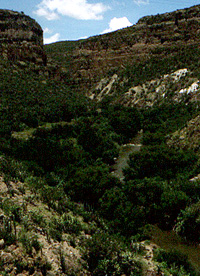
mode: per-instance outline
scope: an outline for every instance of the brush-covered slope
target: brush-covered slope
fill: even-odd
[[[81,88],[86,87],[88,89],[94,86],[101,79],[115,74],[123,76],[133,82],[139,83],[144,82],[144,78],[150,80],[160,76],[160,74],[165,74],[187,66],[192,66],[194,52],[199,55],[200,25],[200,6],[195,6],[187,9],[155,16],[144,17],[135,25],[115,32],[93,37],[75,42],[60,42],[44,46],[49,57],[55,60],[67,68],[72,79]],[[130,75],[136,75],[130,80]]]
[[[200,275],[200,270],[198,245],[200,240],[199,231],[200,204],[199,199],[199,181],[189,181],[200,173],[198,151],[191,147],[183,148],[175,143],[169,144],[170,135],[184,128],[189,121],[197,123],[199,114],[199,76],[199,72],[198,26],[191,34],[190,40],[184,40],[184,32],[186,24],[198,25],[198,6],[188,10],[190,15],[187,20],[170,14],[162,15],[169,20],[153,24],[141,22],[130,28],[113,33],[83,41],[66,43],[62,42],[46,46],[48,54],[52,58],[47,66],[17,59],[13,61],[1,56],[0,63],[0,117],[0,275],[32,275],[36,276],[69,275],[114,275],[119,276]],[[129,145],[135,147],[133,138],[140,132],[142,146],[127,159],[128,167],[123,170],[123,181],[117,178],[113,169],[114,162],[120,158],[119,151]],[[175,30],[180,30],[180,37],[176,40],[163,42],[155,35],[170,33],[172,38]],[[132,43],[128,46],[123,46],[124,41],[128,44],[128,39]],[[87,84],[91,89],[82,89]]]

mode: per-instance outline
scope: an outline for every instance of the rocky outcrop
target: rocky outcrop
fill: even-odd
[[[44,53],[43,46],[43,31],[39,24],[33,19],[26,15],[22,11],[21,13],[9,10],[4,10],[0,9],[0,52],[2,57],[7,60],[14,61],[18,60],[25,61],[30,61],[36,63],[42,64],[46,64],[46,57]]]
[[[116,74],[110,78],[104,79],[101,80],[94,89],[88,92],[87,95],[89,98],[100,102],[106,97],[116,97],[116,102],[124,105],[125,106],[135,106],[143,108],[144,107],[151,107],[156,104],[161,104],[166,101],[170,101],[176,103],[183,102],[187,103],[192,102],[200,102],[200,93],[199,80],[191,76],[191,72],[187,68],[183,68],[176,71],[170,74],[163,75],[160,78],[145,82],[140,85],[134,86],[124,89],[124,93],[118,96],[118,91],[120,86],[125,86],[125,80],[117,75]]]
[[[183,9],[168,13],[161,14],[163,15],[158,14],[154,16],[145,16],[141,18],[138,22],[138,23],[153,24],[157,23],[173,21],[174,20],[177,26],[179,24],[179,20],[183,20],[181,19],[187,20],[192,18],[196,18],[200,17],[200,5],[197,5],[190,8]]]
[[[180,50],[191,46],[195,49],[199,47],[200,37],[200,5],[186,9],[154,16],[145,17],[138,21],[138,23],[130,27],[110,33],[93,37],[75,42],[60,42],[56,44],[45,46],[50,57],[66,66],[68,68],[71,79],[78,84],[79,87],[87,89],[93,87],[102,79],[115,74],[123,73],[127,67],[134,68],[138,63],[142,63],[144,67],[152,57],[156,57],[159,61],[167,56],[176,57],[180,56]]]

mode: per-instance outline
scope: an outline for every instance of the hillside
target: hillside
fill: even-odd
[[[193,52],[199,55],[199,42],[200,6],[196,6],[187,9],[165,14],[155,16],[151,16],[140,19],[136,25],[111,33],[93,37],[75,42],[73,41],[60,42],[44,46],[49,58],[57,61],[68,70],[71,77],[82,89],[85,85],[87,90],[95,86],[95,84],[103,78],[116,74],[121,77],[129,78],[130,71],[134,72],[136,79],[134,77],[130,80],[137,85],[146,80],[150,80],[160,76],[160,74],[167,74],[179,69],[187,67],[195,69]]]
[[[32,62],[40,64],[46,64],[46,57],[43,50],[43,31],[39,24],[33,19],[23,13],[16,12],[8,10],[4,10],[0,9],[0,16],[1,20],[0,25],[0,42],[1,40],[0,52],[4,59],[9,60],[13,62],[17,60],[26,61]]]
[[[21,13],[0,9],[1,23],[5,26],[0,32],[2,40],[0,62],[0,250],[0,275],[5,276],[9,275],[60,276],[68,275],[109,276],[200,276],[199,248],[200,236],[200,198],[199,177],[200,173],[199,130],[199,79],[199,35],[200,5],[186,9],[161,15],[144,17],[134,26],[111,33],[79,41],[57,43],[43,46],[41,27],[32,19]],[[125,149],[129,150],[123,155]]]

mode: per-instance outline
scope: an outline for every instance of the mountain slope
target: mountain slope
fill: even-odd
[[[112,33],[76,42],[62,42],[45,46],[48,56],[47,65],[33,60],[17,58],[13,61],[1,55],[0,134],[0,270],[1,275],[32,275],[36,276],[69,275],[89,275],[93,276],[108,275],[144,276],[175,275],[194,276],[199,275],[200,267],[197,258],[192,259],[192,253],[188,253],[191,243],[199,245],[200,190],[199,181],[195,177],[200,174],[198,146],[199,140],[199,38],[199,5],[186,10],[143,18],[135,26]],[[123,172],[123,181],[111,174],[115,161],[124,147],[133,141],[138,132],[142,133],[141,144],[138,151],[133,152],[127,161],[128,166]],[[164,238],[165,250],[154,244],[156,232]],[[186,147],[172,141],[175,132],[175,138],[184,136]],[[166,239],[163,233],[170,232],[170,237],[177,236],[175,240]],[[199,251],[193,247],[191,252]],[[196,147],[189,147],[192,142]]]
[[[13,11],[0,9],[0,20],[1,18],[0,27],[0,37],[1,41],[0,52],[4,59],[9,60],[13,62],[18,60],[25,61],[33,62],[39,64],[46,64],[46,57],[44,53],[43,46],[43,31],[40,25],[33,19],[26,15],[22,11],[21,13]]]
[[[123,75],[127,76],[128,70],[134,72],[141,83],[142,78],[149,80],[153,79],[161,74],[166,74],[179,69],[186,67],[186,64],[192,66],[191,59],[193,50],[199,54],[199,44],[200,34],[199,30],[200,24],[200,6],[195,6],[190,8],[170,13],[147,17],[139,20],[137,24],[131,27],[107,34],[94,37],[88,39],[75,42],[61,42],[48,45],[45,45],[45,49],[49,58],[52,58],[64,66],[69,72],[70,77],[82,88],[88,89],[94,86],[99,80],[115,73],[119,75]]]

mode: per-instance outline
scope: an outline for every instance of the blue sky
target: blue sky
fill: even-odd
[[[137,23],[138,19],[146,15],[154,15],[160,13],[168,12],[188,7],[199,4],[199,0],[120,0],[112,0],[110,1],[104,0],[26,0],[0,0],[0,9],[10,9],[16,11],[22,11],[36,20],[40,24],[44,31],[44,44],[64,40],[75,40],[116,30]]]

